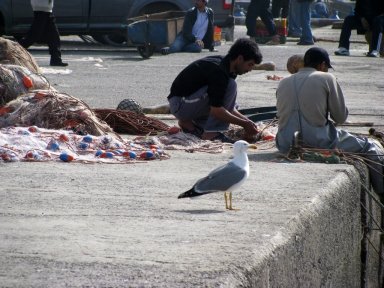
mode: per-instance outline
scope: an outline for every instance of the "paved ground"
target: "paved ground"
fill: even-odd
[[[315,201],[328,185],[345,172],[352,173],[353,168],[346,165],[334,165],[279,162],[275,148],[249,152],[251,175],[240,191],[234,195],[234,205],[239,211],[225,212],[223,194],[214,194],[194,200],[177,200],[177,195],[190,187],[194,181],[231,157],[230,147],[220,154],[172,152],[170,160],[133,165],[96,165],[53,163],[0,163],[0,172],[2,177],[0,211],[0,287],[70,287],[74,286],[105,287],[216,287],[233,285],[233,274],[236,268],[259,264],[271,251],[272,244],[282,242],[280,231],[295,219],[300,211]],[[79,97],[95,108],[114,108],[123,98],[134,98],[145,106],[163,104],[173,78],[184,65],[203,55],[157,55],[143,62],[134,50],[105,52],[79,51],[76,44],[64,43],[64,59],[69,61],[70,66],[57,72],[48,70],[46,52],[36,47],[32,53],[47,72],[47,77],[56,88]],[[361,37],[353,36],[352,57],[331,57],[334,73],[342,85],[351,114],[349,121],[372,121],[378,129],[383,129],[384,59],[367,58],[362,54],[368,50]],[[278,82],[266,80],[266,75],[288,76],[285,67],[287,57],[296,53],[302,53],[309,47],[298,47],[291,38],[286,45],[261,46],[265,61],[275,61],[278,71],[254,71],[239,78],[239,101],[243,108],[275,104],[274,92]],[[331,54],[337,47],[338,31],[327,27],[314,30],[316,36],[327,40],[315,44],[326,48]],[[367,133],[368,127],[347,127],[356,132]],[[218,48],[220,53],[225,53],[230,45],[224,44]],[[244,28],[238,27],[236,36],[244,35]]]

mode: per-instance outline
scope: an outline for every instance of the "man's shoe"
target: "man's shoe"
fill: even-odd
[[[169,53],[169,47],[165,47],[161,49],[161,54],[164,55],[168,55]]]
[[[340,56],[350,56],[350,54],[349,50],[343,47],[339,47],[338,50],[335,51],[334,54]]]
[[[51,59],[50,64],[50,66],[53,66],[64,67],[68,66],[68,63],[62,62],[62,60],[56,60],[52,61]]]
[[[370,52],[368,52],[366,56],[369,57],[379,57],[379,52],[375,50],[374,50]]]

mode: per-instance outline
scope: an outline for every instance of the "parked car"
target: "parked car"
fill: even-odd
[[[105,44],[120,45],[125,42],[127,37],[126,28],[128,21],[127,19],[137,16],[171,10],[176,11],[184,11],[192,7],[194,1],[188,0],[91,0],[56,0],[54,10],[59,30],[61,35],[90,35],[97,41]],[[30,0],[0,0],[0,35],[14,36],[15,38],[22,37],[28,30],[32,22],[33,14],[30,4]],[[227,40],[232,40],[234,27],[233,6],[234,0],[211,0],[208,5],[215,11],[215,24],[223,29],[226,33]]]

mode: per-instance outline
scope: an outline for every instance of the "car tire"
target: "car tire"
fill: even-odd
[[[140,55],[145,59],[146,59],[150,58],[153,54],[155,50],[155,47],[151,45],[144,45],[146,46],[141,46],[137,47],[137,49]]]
[[[105,42],[102,44],[105,44],[118,47],[125,46],[127,46],[127,36],[122,33],[116,32],[117,33],[106,34],[101,36],[103,42]]]

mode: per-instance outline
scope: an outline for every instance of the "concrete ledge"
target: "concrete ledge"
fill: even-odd
[[[312,203],[303,208],[298,215],[291,220],[272,240],[269,256],[257,265],[246,268],[239,268],[235,273],[241,287],[360,287],[361,264],[360,259],[362,231],[361,226],[360,205],[360,177],[357,171],[352,167],[339,172],[332,182],[325,186],[321,194],[312,199]]]

